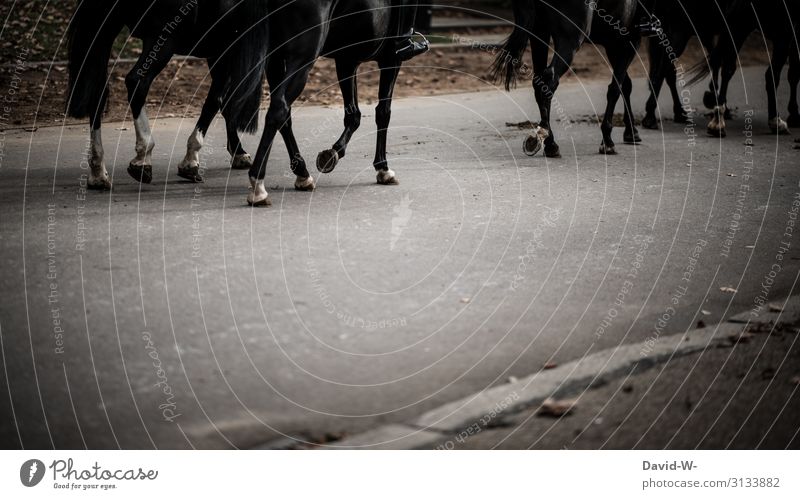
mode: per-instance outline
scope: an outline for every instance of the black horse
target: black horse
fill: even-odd
[[[299,190],[313,190],[316,182],[309,173],[292,131],[291,107],[304,88],[310,71],[319,56],[335,59],[336,71],[344,101],[344,130],[331,149],[320,152],[316,161],[317,169],[325,174],[332,171],[340,158],[344,157],[349,140],[360,124],[361,115],[358,104],[356,75],[358,67],[365,61],[377,61],[380,70],[379,99],[376,109],[377,143],[374,164],[378,184],[397,184],[396,175],[389,167],[386,157],[387,128],[390,120],[393,89],[404,57],[398,50],[398,34],[407,33],[414,16],[401,15],[406,2],[386,0],[266,0],[269,13],[267,20],[269,36],[256,40],[249,38],[253,43],[242,46],[242,50],[267,58],[266,71],[270,89],[270,101],[263,133],[249,173],[251,186],[247,200],[250,205],[268,205],[269,201],[264,185],[267,162],[276,133],[281,132],[291,159],[291,170],[296,175],[295,188]],[[230,70],[232,81],[241,82],[240,89],[234,89],[230,102],[231,109],[246,121],[250,118],[239,103],[248,97],[249,90],[260,77],[261,67],[235,63]]]
[[[771,60],[765,73],[766,87],[768,99],[768,124],[771,131],[778,134],[789,134],[789,126],[800,126],[800,116],[797,103],[797,87],[800,80],[800,58],[797,35],[800,25],[800,2],[787,2],[783,0],[733,0],[726,12],[725,16],[728,21],[728,31],[721,35],[708,60],[697,64],[691,71],[693,75],[689,83],[694,83],[703,79],[709,74],[722,69],[719,86],[715,86],[715,105],[712,119],[707,126],[709,135],[722,137],[726,135],[725,114],[727,110],[727,91],[729,83],[736,69],[737,55],[748,36],[756,30],[761,31],[764,37],[772,42]],[[776,92],[783,67],[789,61],[788,77],[791,92],[788,123],[781,118],[777,110]]]
[[[654,6],[656,16],[660,22],[661,32],[649,40],[648,51],[650,66],[649,73],[650,95],[646,103],[646,113],[641,125],[650,129],[658,129],[659,121],[656,116],[657,101],[662,85],[665,80],[672,96],[674,123],[687,123],[690,118],[690,105],[687,90],[678,91],[678,67],[684,77],[683,66],[678,64],[678,59],[684,52],[691,38],[697,36],[700,42],[707,52],[713,50],[715,39],[725,29],[726,23],[724,13],[732,0],[657,0]],[[708,90],[704,96],[704,102],[710,109],[715,106],[715,96],[713,90],[718,80],[719,70],[712,75]]]
[[[528,44],[532,46],[533,87],[540,114],[539,129],[525,141],[525,151],[530,155],[536,154],[544,141],[544,154],[549,157],[561,157],[550,124],[550,106],[561,76],[569,70],[575,54],[585,39],[590,36],[590,41],[604,46],[612,69],[612,82],[608,85],[606,109],[601,124],[602,140],[599,152],[603,154],[616,154],[615,145],[611,137],[613,112],[621,94],[624,104],[624,142],[633,144],[641,141],[633,119],[630,100],[632,83],[627,71],[638,50],[641,35],[635,23],[641,18],[637,0],[566,0],[554,5],[543,0],[513,0],[515,27],[495,61],[492,70],[493,77],[497,79],[504,75],[506,90],[515,83],[522,65],[521,56]],[[548,65],[549,42],[552,38],[554,54]]]
[[[198,153],[211,122],[220,109],[223,95],[232,91],[227,68],[234,61],[241,65],[260,63],[248,52],[239,50],[238,44],[247,42],[250,37],[262,38],[264,26],[251,20],[259,18],[260,6],[258,0],[161,0],[156,2],[89,0],[80,0],[68,30],[69,50],[69,86],[67,96],[67,111],[70,116],[80,118],[89,116],[91,126],[89,155],[90,175],[86,186],[91,189],[111,189],[111,182],[104,163],[100,127],[108,96],[108,64],[112,43],[126,25],[133,36],[143,40],[142,53],[125,80],[136,133],[136,155],[128,167],[129,174],[142,183],[152,182],[152,152],[154,144],[144,106],[151,83],[164,68],[174,54],[192,55],[207,59],[212,79],[211,87],[195,129],[188,140],[186,156],[177,168],[180,176],[195,182],[201,181]],[[241,145],[237,131],[255,132],[257,120],[238,121],[223,108],[227,132],[227,148],[232,156],[232,168],[250,168],[252,161]],[[249,93],[238,104],[247,109],[250,116],[256,114],[260,103],[261,85],[247,89]]]

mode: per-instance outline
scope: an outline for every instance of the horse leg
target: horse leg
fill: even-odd
[[[178,166],[178,176],[193,182],[204,182],[200,172],[199,153],[203,145],[206,134],[214,118],[219,111],[224,77],[217,68],[217,61],[213,59],[207,59],[212,79],[209,91],[202,108],[200,116],[193,131],[187,141],[187,151],[185,156]]]
[[[633,58],[633,54],[628,50],[617,48],[607,48],[606,52],[612,65],[613,72],[612,81],[608,86],[607,95],[607,104],[603,119],[601,123],[602,141],[599,149],[599,153],[609,155],[616,154],[615,145],[611,137],[613,126],[613,117],[615,108],[623,89],[627,77],[627,69]]]
[[[767,93],[768,107],[768,124],[771,131],[778,134],[782,135],[790,133],[787,123],[778,115],[776,93],[779,85],[782,69],[788,57],[787,43],[778,42],[774,44],[772,59],[765,73],[765,81]]]
[[[642,124],[645,128],[655,130],[659,129],[659,122],[655,114],[658,104],[658,97],[665,78],[665,73],[669,73],[671,65],[665,58],[662,49],[660,45],[651,41],[648,45],[648,49],[650,65],[649,77],[650,89],[650,94],[646,102],[646,112],[645,116],[642,120]]]
[[[90,145],[88,155],[88,160],[90,171],[87,181],[87,189],[98,190],[111,190],[112,184],[104,162],[104,152],[101,134],[102,115],[106,107],[107,93],[107,89],[104,89],[97,108],[93,110],[90,122]]]
[[[248,204],[252,206],[265,206],[270,204],[264,184],[267,162],[276,133],[280,130],[289,150],[290,154],[295,155],[299,153],[291,128],[291,104],[302,92],[313,64],[305,61],[314,61],[315,54],[310,57],[300,56],[286,65],[284,74],[291,75],[273,88],[274,79],[270,84],[271,93],[270,98],[270,105],[266,115],[264,132],[258,146],[253,164],[249,171],[250,182],[251,186],[247,199]],[[292,165],[293,171],[297,177],[294,187],[300,190],[314,190],[314,181],[308,172],[304,161]],[[286,131],[281,130],[286,127]]]
[[[800,81],[800,54],[793,53],[789,62],[788,75],[788,79],[790,87],[790,98],[788,108],[789,115],[787,121],[788,126],[793,128],[800,127],[800,114],[798,110],[797,88]]]
[[[145,43],[140,57],[125,79],[128,95],[129,104],[133,116],[136,135],[135,158],[129,162],[128,173],[137,181],[148,184],[152,182],[152,151],[155,145],[151,132],[145,109],[146,98],[151,84],[156,75],[160,73],[173,55],[173,51],[169,39],[165,42],[163,37],[159,37],[158,41],[150,40]]]
[[[735,60],[729,60],[722,63],[720,70],[720,83],[718,96],[715,98],[716,104],[713,108],[712,120],[707,124],[707,131],[708,135],[721,138],[726,136],[726,119],[730,119],[727,108],[727,89],[730,81],[736,70],[736,64]]]
[[[373,165],[377,173],[377,183],[385,185],[395,185],[399,183],[396,178],[395,172],[389,169],[386,154],[387,135],[391,116],[391,104],[394,87],[400,68],[399,64],[395,62],[379,62],[380,73],[379,92],[379,99],[376,108],[376,117],[377,133],[376,150]]]
[[[296,190],[305,191],[313,191],[317,185],[309,173],[292,130],[291,106],[303,90],[305,80],[298,82],[286,79],[285,61],[280,55],[275,55],[269,63],[267,70],[267,77],[271,89],[285,86],[285,97],[289,110],[289,116],[279,130],[286,146],[290,159],[290,169],[296,176],[294,185]]]
[[[625,130],[623,135],[623,139],[626,144],[636,144],[642,142],[635,124],[630,98],[632,90],[632,82],[626,70],[624,81],[622,85],[622,93],[624,108],[624,116]]]
[[[572,63],[575,53],[580,45],[580,37],[565,35],[554,38],[554,52],[551,63],[538,79],[534,77],[533,83],[535,96],[540,109],[541,119],[540,126],[546,134],[544,141],[544,153],[546,157],[556,158],[561,157],[559,147],[555,140],[550,121],[551,117],[551,106],[554,95],[559,85],[560,79],[569,69]],[[534,54],[534,66],[541,65],[542,58],[546,61],[546,40],[539,35],[534,43],[532,39]]]
[[[358,63],[348,60],[336,59],[336,70],[344,103],[344,130],[331,149],[320,152],[317,158],[317,169],[324,173],[329,173],[334,169],[339,159],[345,156],[346,148],[353,134],[360,126],[361,113],[358,106],[357,83],[356,74]]]

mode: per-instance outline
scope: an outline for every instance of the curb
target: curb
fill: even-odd
[[[603,350],[549,370],[540,371],[513,382],[483,390],[428,411],[409,422],[384,425],[325,446],[324,449],[385,449],[404,450],[424,448],[460,434],[465,436],[479,431],[500,416],[540,404],[548,398],[559,397],[594,386],[598,386],[616,378],[651,368],[675,358],[702,351],[710,347],[734,344],[747,324],[775,324],[800,320],[800,294],[778,302],[764,303],[762,308],[757,310],[757,304],[751,310],[735,315],[726,322],[659,338],[653,343],[648,341]],[[272,448],[268,442],[262,449]]]

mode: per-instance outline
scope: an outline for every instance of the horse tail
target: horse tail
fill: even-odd
[[[725,18],[731,20],[728,24],[729,28],[727,33],[721,33],[716,44],[708,55],[706,60],[701,60],[690,68],[688,72],[690,76],[688,84],[693,85],[707,77],[712,71],[716,72],[723,64],[735,67],[737,54],[745,40],[754,29],[754,18],[752,10],[752,0],[735,0],[729,4],[724,14]]]
[[[512,0],[514,16],[514,27],[512,32],[503,44],[502,48],[496,57],[490,69],[490,78],[496,82],[503,79],[506,90],[510,90],[512,86],[515,86],[518,79],[522,56],[529,43],[529,38],[533,31],[534,27],[536,0]]]
[[[108,63],[113,42],[122,29],[123,24],[114,8],[115,3],[103,0],[79,0],[77,8],[71,20],[68,30],[68,82],[66,110],[70,117],[83,118],[95,113],[104,102],[108,91]]]
[[[227,114],[226,119],[239,131],[254,133],[258,127],[258,113],[262,98],[264,74],[267,61],[268,43],[268,10],[266,0],[243,0],[237,8],[239,12],[234,17],[240,27],[241,34],[229,49],[230,54],[227,58],[228,79],[224,90],[223,107]]]

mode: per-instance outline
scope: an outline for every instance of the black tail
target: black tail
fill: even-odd
[[[490,69],[490,78],[496,82],[504,78],[504,85],[507,90],[516,85],[516,81],[519,75],[519,69],[522,63],[521,58],[527,46],[534,27],[536,0],[513,0],[514,26],[512,33],[505,41],[502,49],[495,59]]]
[[[108,62],[113,41],[121,30],[123,25],[113,7],[117,3],[105,0],[80,0],[68,28],[68,67],[69,73],[66,108],[69,116],[83,118],[95,113],[104,103],[107,91],[108,71]]]
[[[258,129],[258,113],[261,102],[268,47],[268,9],[266,0],[242,0],[234,17],[242,28],[241,34],[229,50],[227,61],[229,78],[226,84],[223,108],[226,113],[226,119],[240,131],[252,133]]]

